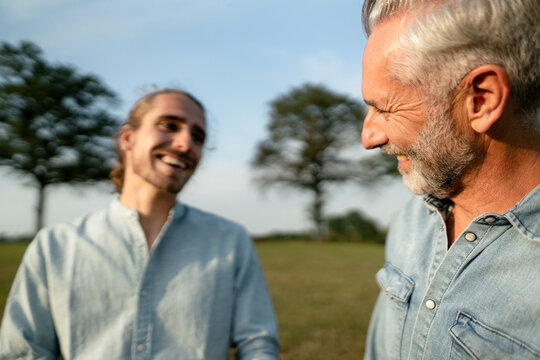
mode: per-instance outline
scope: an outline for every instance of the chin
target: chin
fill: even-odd
[[[174,184],[166,184],[166,185],[162,187],[162,190],[168,193],[175,195],[179,193],[183,188],[185,184],[185,183],[180,184],[176,183]]]
[[[456,191],[444,186],[441,184],[431,184],[424,178],[420,176],[414,176],[416,177],[410,176],[404,176],[403,179],[406,186],[413,194],[423,196],[427,195],[431,195],[437,198],[442,199],[447,198],[456,193]]]
[[[185,182],[171,181],[153,181],[152,183],[154,187],[158,189],[160,192],[169,194],[176,195],[181,191],[185,184]]]
[[[187,183],[191,176],[164,176],[166,177],[156,178],[155,179],[154,185],[160,190],[167,193],[175,195],[179,193],[184,187],[186,183]]]
[[[451,191],[441,184],[437,182],[437,179],[429,179],[422,175],[418,171],[414,170],[410,172],[402,174],[404,183],[409,190],[411,192],[416,195],[422,195],[420,196],[430,195],[434,196],[440,199],[446,198],[450,195]]]
[[[424,179],[418,176],[408,175],[403,175],[403,180],[405,185],[408,189],[411,192],[416,195],[427,195],[426,186]]]

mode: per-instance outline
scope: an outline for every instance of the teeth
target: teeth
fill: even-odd
[[[160,159],[164,162],[170,165],[184,169],[186,168],[186,164],[183,162],[177,159],[167,155],[165,155]]]
[[[402,155],[397,155],[397,160],[400,161],[405,161],[409,160],[408,156],[406,155],[400,154]]]

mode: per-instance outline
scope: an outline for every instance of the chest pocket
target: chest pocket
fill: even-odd
[[[399,359],[404,325],[409,305],[409,301],[414,288],[414,281],[393,265],[387,263],[376,275],[377,282],[381,288],[382,294],[379,301],[383,302],[380,323],[383,326],[378,326],[376,331],[377,343],[380,345],[377,350],[378,358],[391,359]]]
[[[538,352],[516,339],[500,331],[490,327],[480,322],[467,314],[460,312],[455,323],[449,330],[450,334],[454,339],[449,360],[468,359],[521,359],[540,359],[540,352]]]

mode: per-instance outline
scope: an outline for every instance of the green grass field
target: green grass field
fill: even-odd
[[[383,246],[374,244],[334,243],[282,242],[264,241],[256,244],[272,294],[280,326],[281,346],[281,356],[283,360],[352,359],[360,359],[363,353],[366,332],[370,314],[378,292],[374,277],[375,273],[383,265]],[[25,248],[25,243],[2,243],[0,247],[0,309],[3,309],[10,285]]]
[[[3,310],[5,306],[5,302],[14,277],[17,269],[27,245],[25,242],[18,242],[16,243],[0,243],[0,314],[3,314]]]

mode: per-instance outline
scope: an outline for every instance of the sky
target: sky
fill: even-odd
[[[309,230],[311,226],[306,209],[311,198],[309,193],[280,189],[261,191],[253,182],[254,174],[249,164],[254,155],[257,143],[266,137],[270,101],[307,82],[324,85],[336,92],[361,100],[361,61],[366,39],[361,22],[362,0],[155,0],[151,2],[138,0],[0,0],[0,40],[15,44],[22,40],[32,41],[40,47],[49,62],[75,65],[81,73],[93,73],[119,95],[120,104],[110,111],[123,119],[134,102],[147,91],[157,87],[180,87],[192,93],[204,103],[208,114],[209,145],[196,173],[178,197],[180,201],[241,223],[254,235]],[[326,213],[333,215],[356,209],[375,219],[380,226],[387,226],[395,213],[410,195],[399,179],[367,188],[351,185],[329,187]],[[0,167],[0,235],[12,236],[31,233],[34,227],[37,191],[27,179]],[[46,194],[45,222],[47,226],[66,221],[104,207],[115,197],[109,184],[82,186],[57,185],[49,187]]]

